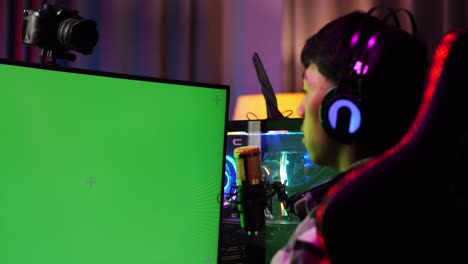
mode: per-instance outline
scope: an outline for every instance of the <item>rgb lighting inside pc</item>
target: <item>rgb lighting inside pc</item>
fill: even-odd
[[[269,120],[245,121],[230,121],[228,124],[228,130],[226,146],[226,159],[224,181],[224,206],[228,208],[232,207],[226,200],[229,194],[234,193],[236,188],[236,179],[237,175],[235,162],[233,154],[234,149],[241,146],[253,145],[260,147],[261,153],[261,171],[264,180],[271,182],[277,182],[286,183],[286,192],[290,195],[304,191],[328,179],[337,172],[330,168],[317,166],[311,161],[303,143],[303,132],[299,131],[303,119],[289,119],[279,120],[271,119]],[[279,201],[272,203],[272,211],[269,219],[284,220],[290,220],[287,212]],[[235,211],[225,210],[224,215],[225,218],[237,217],[235,208],[231,208]]]

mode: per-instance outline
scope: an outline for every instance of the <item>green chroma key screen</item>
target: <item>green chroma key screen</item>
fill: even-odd
[[[218,201],[222,189],[228,94],[228,86],[188,83],[75,70],[49,70],[37,65],[12,65],[0,59],[0,264],[21,264],[44,263],[50,264],[157,263],[216,263],[218,258],[221,205]]]

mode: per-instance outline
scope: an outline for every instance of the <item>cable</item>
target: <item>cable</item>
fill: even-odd
[[[287,118],[291,116],[294,112],[293,110],[286,110],[282,112],[283,116],[285,116]]]
[[[258,116],[257,116],[252,112],[247,112],[246,114],[246,118],[249,120],[259,120]],[[250,115],[254,117],[253,119],[248,116]]]
[[[400,12],[405,12],[410,20],[413,35],[415,35],[417,32],[416,22],[414,17],[412,13],[408,10],[407,9],[399,8],[400,9],[396,9],[395,12],[397,15]]]
[[[401,28],[400,22],[394,9],[382,5],[370,9],[367,13],[368,15],[372,15],[376,10],[380,9],[384,9],[387,11],[387,15],[381,20],[384,22],[386,22],[390,17],[393,18],[394,23],[397,28]]]

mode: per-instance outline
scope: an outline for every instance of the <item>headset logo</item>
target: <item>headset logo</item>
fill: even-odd
[[[348,130],[349,134],[352,134],[356,132],[359,128],[361,124],[361,113],[358,107],[352,101],[345,99],[339,99],[333,103],[329,110],[328,115],[329,122],[332,128],[336,129],[337,126],[338,112],[342,107],[348,108],[351,114],[350,119]]]
[[[367,66],[369,65],[362,65],[364,64],[360,61],[357,61],[355,64],[354,68],[353,68],[358,75],[366,75],[367,72],[369,67]]]

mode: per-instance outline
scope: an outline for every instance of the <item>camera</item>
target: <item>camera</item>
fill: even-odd
[[[51,57],[54,61],[56,58],[74,61],[76,56],[67,52],[70,50],[76,51],[80,53],[88,55],[92,53],[94,47],[97,43],[98,37],[97,25],[95,21],[84,19],[74,10],[56,7],[48,4],[43,4],[38,10],[30,9],[25,9],[23,15],[22,42],[28,45],[32,45],[37,46],[43,49],[43,56]]]

